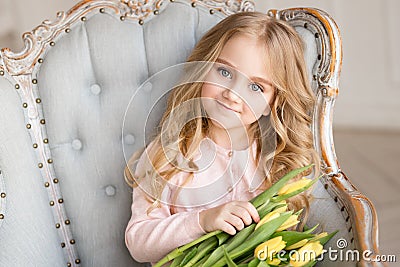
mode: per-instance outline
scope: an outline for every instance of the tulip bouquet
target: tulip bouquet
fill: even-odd
[[[314,184],[318,179],[313,180],[304,178],[292,183],[288,183],[289,180],[309,169],[312,165],[290,171],[268,189],[250,201],[255,206],[261,218],[259,222],[251,224],[232,236],[222,231],[211,232],[187,244],[175,249],[153,266],[159,267],[170,261],[172,267],[187,267],[192,266],[213,267],[226,266],[230,267],[241,266],[255,267],[260,266],[314,266],[317,258],[323,251],[323,245],[331,239],[336,232],[329,234],[325,232],[318,234],[313,234],[318,225],[300,232],[287,229],[299,224],[299,218],[301,210],[295,213],[287,209],[286,200],[306,190]]]

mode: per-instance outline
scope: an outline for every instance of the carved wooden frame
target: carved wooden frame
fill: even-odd
[[[36,73],[44,59],[47,50],[54,46],[59,37],[70,32],[71,24],[87,21],[88,17],[96,12],[113,14],[123,20],[137,21],[141,26],[150,16],[156,16],[171,2],[180,1],[189,2],[193,7],[200,6],[208,8],[211,14],[221,12],[226,15],[244,11],[254,11],[254,3],[250,0],[98,0],[83,0],[66,12],[59,12],[54,22],[46,20],[40,25],[22,36],[26,47],[21,52],[15,53],[6,48],[2,49],[0,53],[0,76],[5,76],[19,93],[25,118],[26,127],[30,134],[45,186],[54,207],[53,214],[56,222],[65,222],[56,224],[60,234],[60,238],[64,244],[68,266],[79,266],[80,262],[73,240],[63,203],[63,199],[52,164],[42,107],[37,85]],[[334,149],[332,130],[332,118],[334,103],[338,94],[338,85],[342,59],[341,42],[339,30],[333,19],[323,11],[309,8],[296,8],[279,11],[270,9],[269,15],[289,22],[291,25],[305,27],[314,33],[317,41],[318,56],[319,64],[314,65],[313,74],[314,80],[317,84],[316,93],[318,101],[314,111],[313,130],[315,141],[315,146],[321,157],[325,176],[323,180],[325,187],[341,208],[348,211],[349,217],[345,219],[350,221],[352,226],[349,231],[353,230],[355,246],[360,251],[369,250],[375,255],[379,255],[378,244],[378,226],[376,212],[372,203],[362,194],[357,190],[340,168]],[[361,261],[360,266],[383,266],[379,263]],[[360,220],[356,218],[370,218],[367,220]]]
[[[310,8],[291,8],[279,11],[275,10],[271,10],[267,13],[273,17],[284,20],[295,27],[303,27],[309,30],[313,33],[316,40],[318,54],[316,63],[313,69],[313,77],[315,84],[315,91],[317,98],[317,103],[314,110],[313,123],[312,127],[314,139],[314,145],[322,161],[322,170],[324,174],[323,182],[325,188],[337,203],[342,212],[347,209],[346,223],[350,220],[350,227],[348,231],[353,233],[354,239],[350,239],[351,243],[355,242],[355,247],[361,254],[368,250],[372,253],[370,257],[372,261],[368,262],[361,257],[358,266],[384,266],[383,263],[373,261],[379,255],[378,240],[378,225],[377,214],[373,204],[368,198],[358,191],[345,174],[340,168],[334,147],[332,130],[333,110],[335,102],[339,92],[339,79],[342,62],[342,46],[340,33],[336,23],[327,13],[321,10]]]

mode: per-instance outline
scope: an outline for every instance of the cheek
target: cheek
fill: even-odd
[[[215,85],[208,83],[204,83],[202,87],[201,93],[201,97],[208,98],[216,98],[216,96],[220,93],[221,89],[221,88]]]
[[[215,99],[215,92],[213,88],[214,86],[210,84],[204,83],[201,90],[201,101],[202,105],[207,113],[211,112],[212,110],[212,104],[211,106],[212,99]]]
[[[210,84],[204,83],[202,87],[201,93],[201,97],[211,97],[212,93],[212,91],[210,87]]]
[[[265,110],[267,106],[268,108],[268,104],[266,100],[259,96],[257,99],[252,99],[246,103],[248,104],[245,105],[245,109],[247,113],[248,114],[252,114],[250,115],[255,116],[258,118]]]

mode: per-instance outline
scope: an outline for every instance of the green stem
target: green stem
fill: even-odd
[[[188,260],[187,264],[183,265],[185,267],[191,267],[194,265],[210,252],[213,249],[217,246],[218,246],[218,242],[217,238],[211,238],[209,239],[208,239],[199,245],[197,254],[189,261]]]
[[[291,211],[280,214],[282,215],[272,220],[268,223],[262,225],[256,230],[247,238],[245,242],[243,242],[229,253],[230,256],[233,260],[245,254],[250,251],[253,251],[258,245],[267,240],[268,240],[273,233],[292,215]],[[204,264],[203,267],[221,267],[225,265],[227,261],[223,258],[220,258],[216,263],[212,265],[208,265]]]
[[[200,243],[205,240],[222,232],[221,230],[217,230],[209,233],[187,244],[177,248],[172,251],[163,258],[152,267],[160,267],[166,263],[174,259],[179,256],[186,250]]]
[[[178,267],[185,257],[186,256],[186,252],[182,254],[174,259],[171,264],[170,267]]]
[[[248,267],[257,267],[258,263],[259,265],[260,260],[256,257],[248,263]]]
[[[192,266],[193,267],[198,267],[203,266],[203,263],[207,260],[210,255],[207,255],[204,257],[199,261]]]
[[[222,232],[216,235],[216,236],[218,240],[218,246],[222,245],[227,240],[232,236],[230,235],[229,234],[225,232]]]
[[[191,259],[195,257],[198,251],[198,247],[195,247],[191,249],[186,255],[182,261],[179,265],[181,267],[186,266],[186,265]]]
[[[254,223],[250,225],[243,229],[230,239],[228,243],[226,244],[226,248],[228,252],[232,250],[244,242],[248,237],[251,233],[253,233],[255,227]],[[223,257],[223,250],[222,246],[220,246],[215,250],[214,250],[203,266],[211,266],[221,258]]]
[[[225,250],[225,246],[222,246],[223,251],[225,259],[227,263],[228,267],[238,267],[234,262],[230,256],[229,255],[226,249]]]

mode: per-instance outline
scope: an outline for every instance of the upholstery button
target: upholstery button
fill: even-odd
[[[229,151],[228,154],[229,157],[232,157],[233,153],[232,151]]]
[[[116,193],[116,188],[114,186],[110,185],[109,185],[105,188],[105,192],[107,196],[114,196]]]
[[[131,134],[127,134],[124,138],[124,143],[129,145],[133,145],[135,142],[135,137]]]
[[[32,119],[34,119],[38,117],[38,113],[36,109],[32,107],[28,109],[28,117]]]
[[[82,142],[78,139],[74,139],[72,142],[72,148],[76,150],[80,150],[82,147]]]
[[[230,185],[227,189],[227,190],[229,193],[233,191],[233,187],[231,186]]]
[[[143,90],[148,93],[152,90],[152,83],[148,82],[147,83],[143,85]]]
[[[95,95],[99,95],[101,91],[101,87],[97,84],[93,84],[90,89],[93,94]]]

